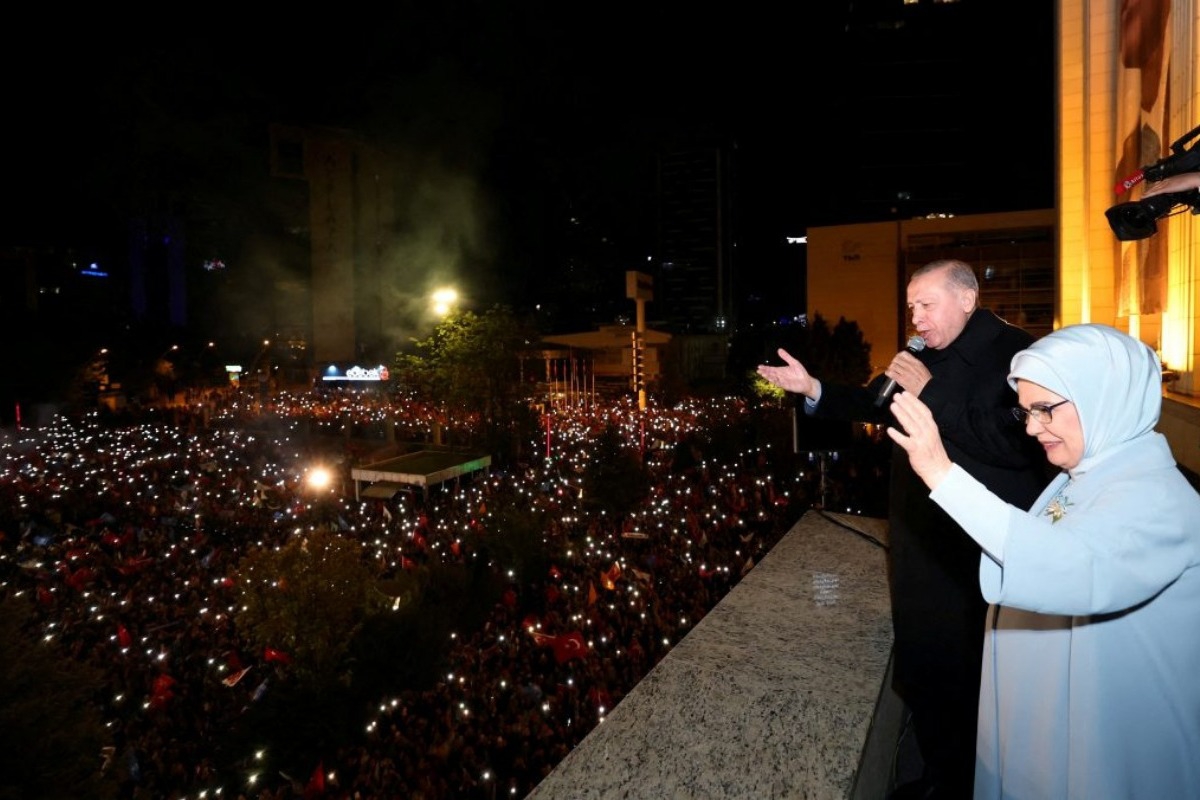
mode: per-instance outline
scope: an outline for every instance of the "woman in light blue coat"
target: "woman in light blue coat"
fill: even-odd
[[[931,496],[983,547],[979,581],[989,607],[981,690],[975,787],[976,800],[1014,799],[1200,798],[1200,500],[1175,463],[1164,436],[1156,432],[1162,401],[1160,361],[1149,347],[1110,326],[1083,323],[1054,331],[1013,357],[1009,380],[1018,393],[1017,416],[1043,447],[1050,462],[1062,470],[1028,511],[1005,504],[947,458],[931,416],[919,399],[903,393],[896,396],[891,407],[902,429],[889,428],[889,435],[908,451],[913,467],[932,490]]]

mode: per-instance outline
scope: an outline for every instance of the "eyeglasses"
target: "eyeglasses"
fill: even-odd
[[[1042,425],[1046,425],[1052,423],[1053,413],[1053,409],[1072,401],[1064,400],[1050,405],[1034,405],[1029,409],[1019,406],[1012,408],[1011,411],[1015,419],[1023,424],[1027,423],[1028,418],[1032,417],[1036,421]]]

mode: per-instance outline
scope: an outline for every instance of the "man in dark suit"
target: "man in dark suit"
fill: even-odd
[[[943,260],[924,265],[912,275],[906,293],[913,326],[925,343],[924,350],[899,352],[884,372],[864,388],[822,383],[784,349],[778,352],[785,366],[759,365],[758,372],[774,385],[804,396],[805,412],[818,417],[892,423],[887,403],[876,403],[885,382],[891,380],[930,406],[950,457],[1007,502],[1028,508],[1047,482],[1044,457],[1010,412],[1017,399],[1006,380],[1012,356],[1034,341],[1027,332],[978,307],[979,286],[971,266],[961,261]],[[889,505],[889,570],[894,636],[894,688],[907,705],[925,768],[921,780],[898,788],[893,798],[969,798],[972,794],[979,687],[986,606],[979,588],[980,549],[929,497],[928,490],[909,465],[907,452],[895,446],[891,466]]]

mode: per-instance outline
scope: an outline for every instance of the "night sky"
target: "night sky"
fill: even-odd
[[[269,121],[321,124],[361,131],[412,153],[412,163],[428,170],[413,185],[439,183],[470,192],[489,244],[469,265],[490,292],[521,274],[553,275],[561,221],[581,209],[603,218],[592,223],[632,258],[652,247],[653,207],[646,200],[656,146],[663,140],[701,135],[734,144],[738,160],[739,244],[746,285],[769,293],[784,237],[839,218],[853,199],[882,190],[871,175],[881,150],[904,147],[899,137],[866,125],[893,70],[865,55],[861,32],[853,46],[846,28],[862,24],[847,9],[886,4],[835,2],[780,4],[558,4],[542,2],[402,3],[359,9],[294,9],[267,19],[205,8],[120,21],[95,11],[30,25],[0,57],[7,79],[7,205],[0,245],[99,242],[118,237],[129,194],[151,187],[186,186],[248,202],[245,176],[263,168],[262,137]],[[973,10],[962,35],[915,43],[912,61],[949,52],[971,64],[954,79],[978,84],[969,109],[952,95],[939,113],[912,120],[888,110],[890,121],[953,155],[927,172],[951,176],[992,209],[1047,207],[1052,200],[1052,4],[1042,0],[962,1]],[[888,87],[893,96],[929,86]]]

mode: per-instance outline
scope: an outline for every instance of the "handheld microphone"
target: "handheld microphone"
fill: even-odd
[[[890,400],[891,396],[895,393],[898,385],[895,379],[889,378],[882,387],[876,399],[874,404],[877,408],[881,407]],[[908,339],[905,349],[914,355],[924,349],[926,345],[925,339],[918,335],[914,335]]]

